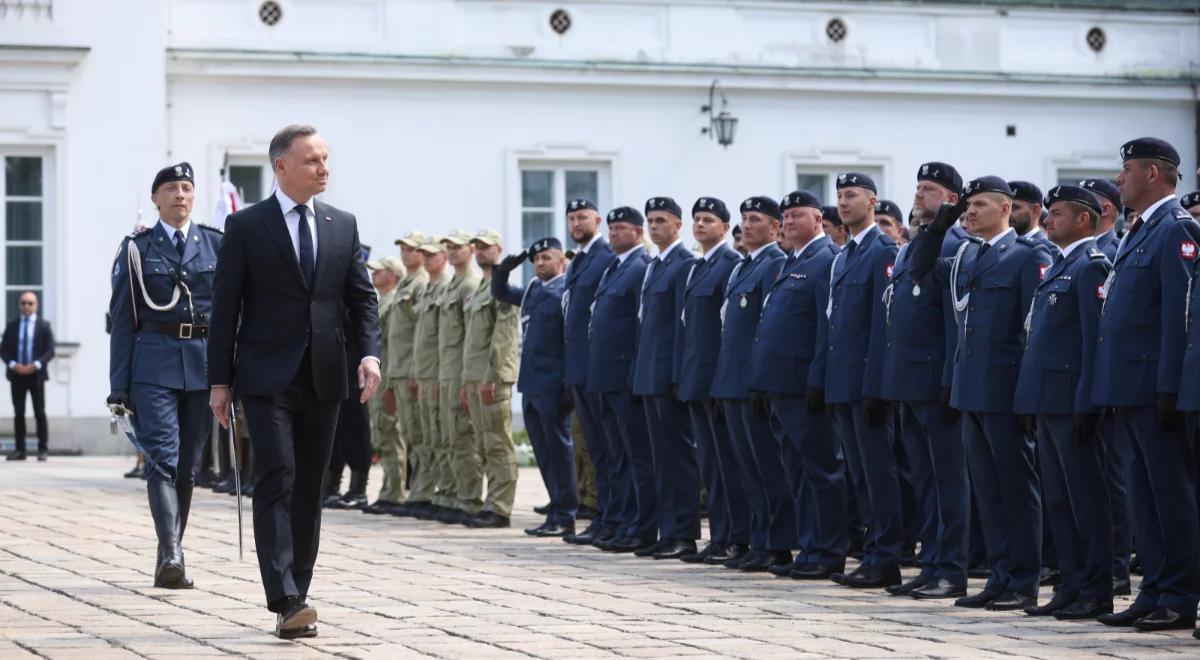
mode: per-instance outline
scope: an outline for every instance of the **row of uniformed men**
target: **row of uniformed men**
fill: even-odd
[[[876,224],[877,187],[869,176],[850,172],[838,177],[838,216],[850,236],[841,250],[823,233],[820,202],[805,192],[746,199],[740,207],[742,256],[724,243],[730,216],[720,199],[701,197],[691,209],[700,258],[680,247],[681,207],[667,196],[649,199],[644,210],[618,207],[607,214],[608,240],[599,237],[600,215],[590,199],[571,200],[566,210],[569,230],[579,250],[566,273],[538,264],[561,261],[561,243],[547,238],[530,247],[538,277],[522,295],[504,282],[526,253],[504,259],[492,283],[498,295],[520,303],[525,334],[518,388],[536,402],[525,406],[527,425],[552,502],[545,525],[526,532],[658,559],[676,558],[925,598],[956,598],[955,604],[1148,629],[1191,628],[1200,596],[1200,533],[1196,499],[1195,418],[1184,429],[1179,410],[1200,412],[1200,370],[1180,370],[1194,358],[1185,337],[1195,265],[1198,227],[1176,197],[1179,154],[1163,141],[1144,137],[1121,147],[1123,168],[1114,184],[1099,178],[1054,188],[1039,202],[1000,177],[982,176],[966,184],[952,166],[934,161],[919,168],[913,213],[922,227],[903,251]],[[587,530],[574,534],[575,487],[564,411],[575,407],[596,471],[599,510]],[[900,574],[903,521],[895,444],[902,444],[918,505],[921,572],[905,583]],[[1036,603],[1042,563],[1043,506],[1058,549],[1062,583],[1048,604]],[[983,590],[966,596],[972,499],[991,571]],[[1125,612],[1112,614],[1114,592],[1128,577],[1130,537],[1136,537],[1144,575],[1138,597]],[[866,527],[862,562],[846,573],[848,498]],[[702,481],[708,488],[711,542],[697,553],[700,526],[696,495]],[[1112,227],[1122,205],[1131,209],[1128,234],[1118,243]],[[659,254],[651,259],[641,245],[645,227]],[[1036,230],[1042,205],[1047,209],[1044,237]],[[1026,214],[1031,235],[1016,232]]]

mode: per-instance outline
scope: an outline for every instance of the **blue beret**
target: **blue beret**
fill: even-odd
[[[577,198],[568,202],[566,212],[569,213],[587,209],[598,211],[598,208],[592,200],[585,198]]]
[[[188,181],[194,184],[194,179],[193,170],[190,164],[186,162],[182,162],[175,165],[168,166],[158,171],[153,181],[151,190],[152,194],[156,191],[159,186],[166,183],[177,181]]]
[[[727,224],[730,222],[730,214],[724,202],[718,198],[712,197],[700,197],[694,204],[692,208],[692,215],[702,212],[706,212],[714,214]]]
[[[612,209],[608,214],[607,219],[607,223],[611,225],[616,222],[623,222],[633,224],[639,226],[644,226],[645,219],[639,211],[631,207],[624,206]]]
[[[780,206],[781,210],[787,210],[792,208],[809,207],[821,210],[821,205],[820,200],[810,193],[805,191],[794,191],[784,197],[781,201]]]
[[[1194,191],[1182,197],[1180,203],[1185,209],[1189,209],[1200,204],[1200,191]]]
[[[647,215],[652,211],[665,211],[673,214],[677,217],[682,218],[682,209],[672,197],[652,197],[645,202],[645,212]]]
[[[836,184],[838,190],[849,187],[859,187],[864,188],[876,193],[878,192],[877,187],[873,179],[869,176],[865,174],[857,172],[848,172],[838,176]]]
[[[829,221],[835,225],[840,226],[844,224],[840,217],[836,206],[822,206],[822,219],[825,221]]]
[[[1086,189],[1095,194],[1103,197],[1110,201],[1117,209],[1122,206],[1120,190],[1114,183],[1106,179],[1100,178],[1088,178],[1080,181],[1079,186]]]
[[[541,252],[552,249],[562,249],[562,243],[557,237],[546,237],[531,244],[528,250],[529,257],[532,257]]]
[[[782,217],[779,205],[772,198],[764,196],[755,196],[747,199],[742,203],[740,209],[742,213],[751,212],[759,212],[770,216],[778,220]]]
[[[1044,197],[1040,188],[1031,182],[1025,181],[1009,181],[1009,186],[1015,199],[1031,203],[1041,204]]]
[[[1015,197],[1013,191],[1007,182],[1002,178],[995,176],[985,176],[973,180],[968,183],[963,192],[966,198],[978,193],[998,193],[1011,198]]]
[[[952,166],[943,162],[931,161],[920,166],[917,177],[918,181],[930,181],[938,184],[957,194],[961,191],[963,186],[961,177],[957,170]]]
[[[1164,140],[1150,137],[1144,137],[1129,141],[1121,147],[1120,152],[1123,162],[1130,159],[1145,159],[1149,158],[1163,160],[1171,163],[1177,167],[1180,163],[1180,158],[1176,149]]]
[[[905,218],[897,204],[889,200],[878,200],[875,209],[876,215],[886,215],[895,218],[902,226],[905,222]]]
[[[1066,185],[1060,185],[1050,189],[1046,197],[1045,202],[1047,208],[1057,202],[1073,202],[1081,204],[1089,208],[1099,215],[1100,211],[1100,205],[1095,196],[1087,190],[1081,187]]]

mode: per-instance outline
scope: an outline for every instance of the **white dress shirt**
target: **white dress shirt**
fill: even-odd
[[[276,189],[275,195],[283,212],[285,222],[298,263],[299,261],[299,214],[294,208],[299,204],[292,200],[280,189]],[[313,245],[313,256],[315,265],[318,243],[317,228],[313,201],[311,197],[304,205],[307,209],[307,221]]]

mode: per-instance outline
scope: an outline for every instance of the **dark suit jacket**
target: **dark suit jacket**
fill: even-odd
[[[604,239],[600,238],[584,253],[577,254],[568,267],[563,298],[564,332],[565,353],[564,384],[568,386],[584,386],[587,380],[589,345],[589,328],[591,319],[593,299],[602,274],[614,258],[611,248]]]
[[[678,292],[684,285],[684,279],[696,258],[680,243],[660,262],[651,261],[655,266],[642,283],[637,354],[632,366],[632,392],[637,395],[660,396],[670,395],[674,381],[673,360],[675,352],[676,330],[682,310]]]
[[[674,380],[678,385],[678,397],[684,401],[695,402],[708,400],[720,350],[722,333],[721,307],[724,302],[725,289],[733,269],[741,261],[741,256],[726,244],[722,245],[709,259],[695,266],[689,282],[687,271],[683,273],[683,285],[678,288],[680,314],[677,322],[674,361]]]
[[[590,328],[586,391],[595,393],[631,391],[631,370],[638,340],[638,324],[637,313],[646,266],[650,260],[643,247],[637,246],[612,273],[602,277],[595,292]],[[618,258],[614,256],[609,260],[610,264]]]
[[[48,364],[55,357],[55,342],[50,323],[39,316],[35,322],[32,354],[33,360],[41,363],[42,367],[34,376],[40,381],[44,381],[48,378],[47,369]],[[6,366],[8,362],[18,360],[19,352],[18,344],[20,336],[19,317],[9,322],[0,342],[0,358]],[[6,368],[6,377],[10,382],[15,375],[13,371]]]
[[[348,314],[350,331],[360,347],[361,357],[380,354],[380,339],[376,296],[363,264],[358,260],[360,245],[355,216],[318,201],[314,201],[317,248],[314,283],[306,287],[277,197],[272,196],[228,217],[225,226],[225,235],[218,258],[208,353],[209,382],[214,385],[231,384],[239,396],[273,396],[281,394],[291,382],[309,344],[315,394],[320,401],[332,403],[348,397],[346,335],[341,321]]]

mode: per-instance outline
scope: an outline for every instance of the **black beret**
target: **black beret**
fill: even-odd
[[[694,216],[700,212],[706,212],[714,214],[727,224],[730,222],[730,214],[724,202],[718,198],[712,197],[700,197],[694,204],[692,208],[692,215]]]
[[[893,202],[889,200],[878,200],[875,209],[876,215],[886,215],[895,218],[902,226],[905,222],[905,218],[899,207]]]
[[[645,212],[647,215],[652,211],[666,211],[671,213],[678,217],[682,218],[682,209],[672,197],[652,197],[645,202]]]
[[[1100,178],[1088,178],[1080,181],[1079,186],[1086,189],[1095,194],[1103,197],[1109,201],[1118,209],[1122,206],[1120,190],[1114,183],[1106,179]]]
[[[577,198],[568,202],[566,210],[567,214],[581,210],[589,209],[598,211],[598,208],[592,200],[585,198]]]
[[[1081,187],[1066,185],[1060,185],[1050,189],[1045,200],[1046,208],[1057,202],[1073,202],[1081,204],[1092,210],[1099,216],[1100,210],[1100,206],[1095,196],[1087,190]]]
[[[528,253],[531,258],[541,252],[552,249],[557,249],[561,250],[563,246],[560,240],[555,237],[547,237],[532,243],[528,249]]]
[[[865,174],[856,172],[848,172],[837,176],[836,188],[839,189],[850,187],[859,187],[867,189],[877,193],[877,187],[873,179],[869,176]]]
[[[1200,204],[1200,191],[1194,191],[1182,197],[1180,202],[1184,209],[1189,209]]]
[[[1145,137],[1132,140],[1126,143],[1121,147],[1120,152],[1123,162],[1130,159],[1144,159],[1149,158],[1163,160],[1171,163],[1177,167],[1180,163],[1180,158],[1176,149],[1164,140],[1150,137]]]
[[[158,171],[153,181],[151,190],[152,194],[156,191],[159,186],[166,183],[177,181],[187,181],[194,184],[194,179],[193,170],[190,164],[186,162],[166,167]]]
[[[780,206],[781,210],[787,210],[793,208],[809,207],[821,210],[821,202],[813,195],[806,191],[794,191],[784,197],[781,201]]]
[[[917,181],[930,181],[938,184],[957,194],[962,190],[962,178],[956,169],[951,165],[941,162],[932,161],[921,165],[918,171]]]
[[[1044,197],[1040,188],[1031,182],[1025,181],[1009,181],[1009,186],[1015,199],[1031,203],[1041,204]]]
[[[740,236],[741,236],[742,232],[741,224],[733,226],[735,227],[732,230],[732,234],[735,239]]]
[[[1013,198],[1014,196],[1012,189],[1004,179],[996,176],[985,176],[970,181],[964,189],[963,193],[967,198],[978,193],[998,193]]]
[[[607,219],[607,223],[611,225],[616,222],[623,222],[633,224],[639,226],[644,226],[645,221],[643,216],[637,209],[626,206],[613,208],[608,214]]]
[[[840,217],[836,206],[822,206],[822,220],[830,222],[837,226],[840,226],[844,224]]]
[[[772,198],[764,196],[755,196],[747,199],[742,203],[740,209],[742,213],[751,212],[759,212],[770,216],[777,220],[781,219],[781,213],[779,205]]]

